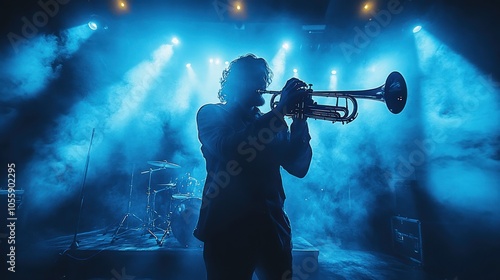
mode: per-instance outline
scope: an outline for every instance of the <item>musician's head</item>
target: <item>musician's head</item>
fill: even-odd
[[[234,102],[239,103],[245,106],[260,106],[264,105],[265,101],[262,96],[256,90],[265,90],[269,85],[271,83],[273,74],[268,64],[263,58],[259,58],[252,54],[246,54],[248,55],[241,56],[231,62],[225,70],[224,70],[220,81],[221,87],[218,93],[219,100],[224,103],[230,103]]]

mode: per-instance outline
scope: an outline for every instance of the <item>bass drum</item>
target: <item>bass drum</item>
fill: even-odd
[[[186,247],[202,247],[202,242],[197,239],[193,236],[193,232],[196,226],[198,219],[201,206],[201,199],[197,198],[188,198],[175,203],[172,217],[171,226],[173,234],[180,244]]]

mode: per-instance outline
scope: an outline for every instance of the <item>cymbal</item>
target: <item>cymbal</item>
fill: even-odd
[[[188,194],[175,194],[171,196],[173,197],[171,198],[178,199],[185,199],[190,198],[190,195]]]
[[[176,164],[168,162],[169,161],[164,160],[162,161],[148,161],[147,163],[154,166],[165,168],[180,168],[180,166]]]
[[[176,185],[175,183],[160,183],[162,184],[158,184],[158,186],[173,187],[177,186]]]

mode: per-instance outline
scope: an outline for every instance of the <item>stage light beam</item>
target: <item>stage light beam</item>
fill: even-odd
[[[420,71],[425,74],[419,82],[422,104],[422,114],[426,145],[424,159],[426,164],[429,187],[429,193],[440,202],[454,208],[478,214],[486,213],[498,205],[498,199],[500,193],[493,182],[498,180],[497,164],[494,159],[498,151],[491,140],[498,136],[498,122],[500,109],[497,101],[500,90],[484,79],[485,75],[473,64],[426,30],[422,30],[414,35],[418,56]],[[432,148],[430,153],[428,147]],[[498,213],[495,218],[499,218]]]
[[[283,82],[285,70],[286,62],[286,55],[287,51],[285,47],[288,47],[288,43],[284,43],[281,48],[278,49],[278,51],[271,61],[271,67],[273,70],[273,84],[281,86]]]
[[[329,89],[332,90],[337,90],[338,80],[337,72],[336,70],[332,70],[331,72],[329,84]]]

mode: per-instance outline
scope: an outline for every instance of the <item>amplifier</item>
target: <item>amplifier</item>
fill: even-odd
[[[391,220],[392,238],[393,247],[395,254],[404,259],[412,262],[419,265],[423,265],[422,238],[421,227],[421,223],[419,220],[413,219],[397,216],[393,216]]]

